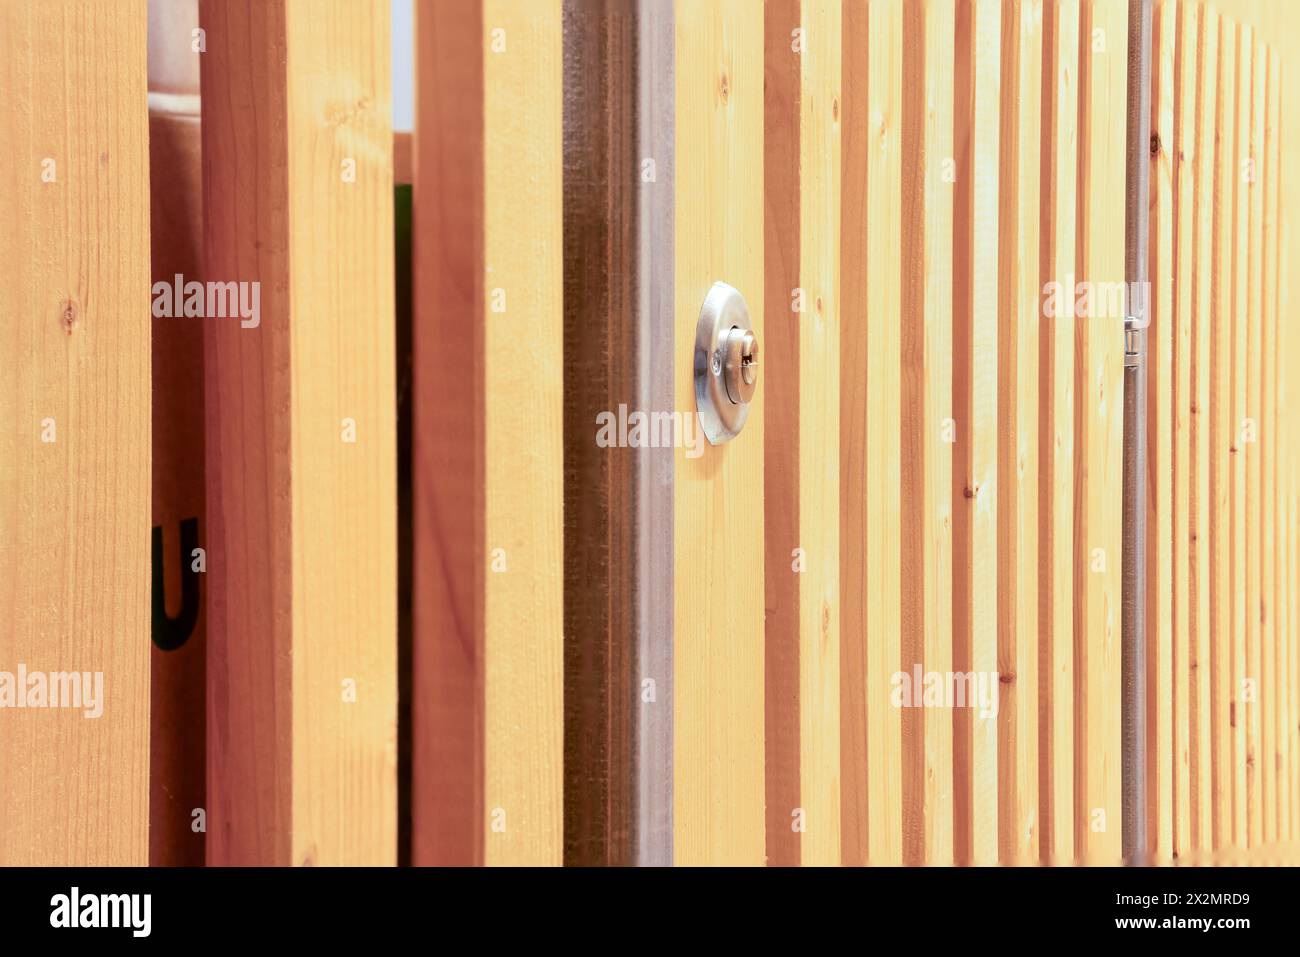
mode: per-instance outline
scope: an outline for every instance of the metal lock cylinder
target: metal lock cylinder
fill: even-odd
[[[694,360],[694,380],[700,424],[710,444],[717,445],[733,439],[743,428],[757,384],[759,349],[744,298],[734,287],[722,282],[715,282],[706,297],[698,320]]]

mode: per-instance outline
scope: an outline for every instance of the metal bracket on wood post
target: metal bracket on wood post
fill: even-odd
[[[1137,367],[1143,364],[1143,327],[1141,318],[1133,315],[1125,315],[1124,320],[1125,354],[1125,367]]]

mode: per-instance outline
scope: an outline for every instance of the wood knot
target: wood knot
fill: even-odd
[[[720,75],[719,86],[719,93],[720,101],[724,104],[728,103],[729,95],[729,77],[725,71]]]
[[[1007,684],[1014,683],[1016,676],[1014,672],[1010,672],[1008,673],[1001,673],[999,676],[1000,683]]]
[[[1158,133],[1153,132],[1150,139],[1150,152],[1153,157],[1159,155],[1161,148],[1161,141]]]
[[[840,116],[840,110],[838,98],[834,98],[832,102],[832,117],[834,121],[838,121]]]
[[[75,301],[70,298],[65,303],[61,318],[66,333],[71,336],[77,317],[77,309]]]
[[[963,488],[963,494],[966,499],[973,499],[975,496],[975,491],[968,485]]]

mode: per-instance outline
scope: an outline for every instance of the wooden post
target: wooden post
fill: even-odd
[[[207,49],[202,61],[205,281],[238,283],[248,305],[259,282],[260,315],[204,318],[209,530],[208,860],[210,864],[391,864],[396,862],[396,491],[393,246],[388,3],[383,0],[202,0],[201,15]]]
[[[7,293],[0,315],[0,422],[0,780],[0,865],[143,865],[148,863],[150,470],[149,165],[146,96],[146,10],[143,0],[107,5],[89,0],[16,0],[0,4],[0,144],[0,284]]]

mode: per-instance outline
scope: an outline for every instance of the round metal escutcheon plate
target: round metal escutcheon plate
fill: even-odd
[[[700,423],[710,444],[719,445],[737,436],[745,424],[748,413],[749,402],[733,402],[728,393],[725,380],[726,340],[733,329],[748,331],[752,329],[748,308],[742,294],[728,283],[714,282],[704,301],[697,325],[694,359],[694,382]]]

